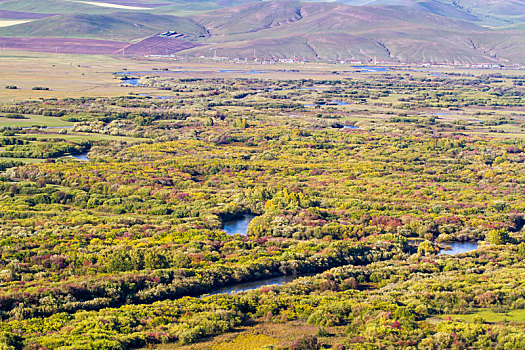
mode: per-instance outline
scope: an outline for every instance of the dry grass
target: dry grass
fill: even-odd
[[[299,338],[305,335],[316,335],[319,327],[310,325],[297,321],[282,323],[263,322],[263,320],[258,320],[261,321],[249,326],[238,327],[236,331],[229,333],[216,336],[191,345],[183,346],[176,344],[157,345],[152,349],[167,350],[179,349],[182,350],[253,350],[289,347]],[[343,327],[332,327],[326,329],[331,336],[327,337],[318,337],[320,343],[329,347],[341,343],[343,336],[344,338]]]

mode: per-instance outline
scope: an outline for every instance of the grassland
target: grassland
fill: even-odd
[[[525,324],[525,309],[519,310],[514,310],[503,312],[498,313],[491,310],[482,310],[469,314],[464,315],[458,314],[442,315],[441,318],[444,319],[450,318],[453,319],[457,319],[468,322],[482,321],[492,323],[514,323]]]
[[[27,128],[35,126],[41,126],[57,128],[58,127],[73,127],[74,123],[61,120],[62,119],[50,117],[38,115],[24,115],[25,119],[11,119],[7,117],[0,115],[0,127],[16,127]]]
[[[30,0],[17,0],[0,2],[0,9],[15,11],[42,13],[69,14],[76,13],[106,14],[120,9],[114,7],[102,6],[100,4],[108,3],[103,1],[80,1],[58,0],[42,0],[37,2]],[[243,1],[205,1],[165,0],[159,1],[155,0],[149,1],[122,1],[114,0],[109,3],[122,6],[127,8],[119,8],[121,9],[132,10],[128,7],[133,7],[142,8],[137,11],[143,11],[142,7],[153,8],[153,10],[148,10],[154,13],[176,15],[184,15],[193,14],[234,5]],[[99,6],[92,5],[93,2],[98,2]]]

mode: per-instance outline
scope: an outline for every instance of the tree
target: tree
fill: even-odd
[[[4,332],[0,334],[0,350],[19,350],[23,349],[23,338],[20,336],[12,333],[8,333]]]
[[[501,229],[497,229],[491,230],[487,233],[486,238],[487,241],[492,244],[499,245],[508,243],[512,240],[511,239],[507,230],[503,228]]]
[[[430,241],[426,240],[419,244],[418,250],[418,254],[423,255],[430,255],[435,254],[439,252],[439,248],[433,243]]]

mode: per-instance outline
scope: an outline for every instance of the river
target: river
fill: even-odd
[[[280,286],[286,283],[292,282],[299,278],[307,276],[311,276],[311,274],[307,275],[287,275],[270,278],[257,281],[253,281],[249,282],[241,283],[235,285],[223,287],[202,295],[201,297],[212,295],[223,294],[229,294],[243,292],[258,289],[264,286],[268,286],[275,285]]]

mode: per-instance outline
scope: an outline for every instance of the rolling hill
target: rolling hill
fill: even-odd
[[[207,35],[206,29],[192,20],[187,18],[165,15],[157,15],[148,13],[132,12],[118,12],[110,14],[84,14],[62,15],[50,17],[40,20],[0,29],[0,36],[9,37],[29,37],[33,36],[50,37],[70,37],[100,39],[120,41],[129,41],[150,36],[168,30],[183,33],[192,37],[201,37]]]
[[[41,13],[74,14],[109,14],[117,10],[145,12],[160,14],[178,15],[193,14],[214,10],[251,2],[251,0],[207,0],[203,1],[195,0],[37,0],[4,0],[0,2],[0,10]]]
[[[394,6],[390,5],[352,6],[336,3],[302,3],[294,1],[253,3],[216,11],[191,18],[205,26],[211,35],[205,41],[216,49],[218,55],[243,58],[253,57],[254,49],[258,58],[275,58],[294,57],[337,60],[349,59],[367,61],[376,58],[381,61],[414,63],[418,62],[459,64],[464,63],[508,63],[523,60],[519,52],[525,52],[525,41],[520,31],[504,31],[496,32],[466,20],[439,15],[420,7]],[[191,50],[197,55],[209,55],[203,47]],[[498,42],[507,42],[499,46]]]
[[[273,59],[294,57],[313,60],[356,60],[364,62],[375,60],[386,62],[462,64],[467,63],[525,64],[525,0],[495,0],[488,3],[478,0],[349,0],[317,2],[313,1],[301,2],[292,0],[272,1],[225,0],[198,1],[192,0],[133,0],[79,1],[45,0],[37,2],[26,0],[0,2],[0,10],[34,13],[58,13],[58,15],[0,29],[0,37],[59,37],[101,39],[134,43],[152,37],[128,52],[146,54],[149,47],[152,53],[183,51],[184,55],[205,56],[215,55],[233,58],[256,58]],[[185,43],[160,40],[156,35],[167,31],[183,34]],[[181,17],[171,13],[192,13]],[[164,43],[170,47],[163,50]]]
[[[525,13],[525,0],[493,0],[489,1],[483,0],[341,0],[339,2],[354,6],[361,5],[397,5],[425,9],[435,14],[479,22],[491,26],[503,26],[520,22],[523,23],[523,16]]]
[[[153,36],[127,46],[119,50],[117,53],[124,55],[138,55],[142,56],[147,55],[169,55],[202,45],[197,43],[181,39],[162,36]]]

